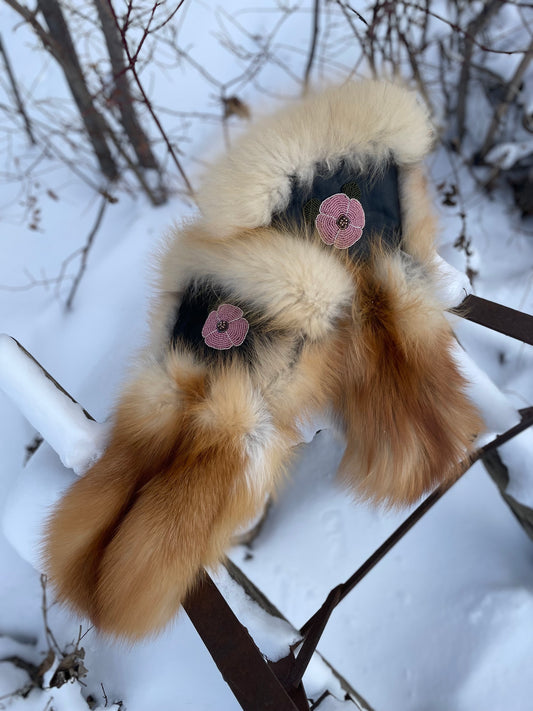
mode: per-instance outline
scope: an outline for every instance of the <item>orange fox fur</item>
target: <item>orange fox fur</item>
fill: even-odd
[[[342,338],[338,339],[335,360],[343,366],[332,373],[335,383],[333,408],[345,433],[347,446],[340,468],[341,479],[362,496],[391,505],[411,504],[440,483],[457,475],[459,466],[472,446],[475,434],[481,431],[482,423],[476,410],[463,394],[466,384],[451,356],[452,332],[442,313],[431,312],[412,283],[403,283],[401,267],[389,257],[376,253],[368,265],[352,270],[357,288],[351,314],[343,323]]]
[[[102,458],[70,488],[49,522],[45,550],[45,566],[59,598],[80,613],[90,617],[100,630],[131,640],[159,631],[175,614],[201,569],[220,562],[237,527],[254,517],[283,474],[297,439],[295,422],[307,409],[323,407],[326,401],[318,379],[325,366],[323,351],[311,345],[302,356],[299,376],[286,383],[283,364],[272,369],[268,391],[263,398],[239,363],[233,363],[211,376],[172,354],[166,392],[161,392],[155,378],[144,373],[125,391],[116,410],[112,438]]]
[[[427,117],[410,92],[387,82],[366,82],[321,93],[261,123],[240,141],[232,153],[216,163],[198,197],[204,215],[195,224],[171,235],[161,260],[158,291],[151,318],[151,340],[116,408],[111,440],[103,457],[67,492],[48,522],[44,551],[46,569],[60,600],[91,619],[102,631],[131,640],[159,631],[174,615],[203,568],[220,562],[236,528],[254,516],[281,479],[297,439],[297,422],[329,404],[348,442],[341,468],[342,481],[364,496],[393,505],[411,503],[442,481],[454,476],[483,423],[464,393],[465,383],[451,355],[453,335],[435,293],[434,241],[436,229],[420,164],[432,141]],[[334,163],[347,155],[359,167],[393,158],[399,167],[403,230],[403,252],[387,252],[376,238],[367,261],[352,262],[344,252],[323,245],[314,229],[298,227],[291,231],[270,226],[271,215],[289,201],[290,174],[309,175],[318,160]],[[189,283],[210,283],[214,279],[232,296],[245,295],[265,337],[254,345],[251,361],[247,364],[235,354],[216,362],[205,362],[195,351],[169,341],[177,309]]]

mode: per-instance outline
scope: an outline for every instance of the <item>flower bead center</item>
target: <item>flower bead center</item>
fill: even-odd
[[[217,322],[216,328],[219,333],[222,333],[227,331],[229,327],[229,322],[225,320],[221,320]]]
[[[341,214],[337,219],[336,221],[336,225],[342,230],[346,229],[350,224],[350,220],[345,214]]]

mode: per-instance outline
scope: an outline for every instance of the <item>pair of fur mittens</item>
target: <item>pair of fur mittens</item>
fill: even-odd
[[[67,492],[48,523],[45,545],[46,569],[60,599],[89,618],[103,631],[132,640],[159,631],[176,613],[202,568],[220,562],[235,530],[254,516],[282,477],[298,437],[298,422],[329,406],[348,441],[341,474],[346,484],[369,498],[393,505],[411,503],[444,479],[451,478],[483,425],[464,392],[465,383],[451,355],[453,336],[436,293],[435,226],[420,163],[430,148],[432,135],[426,114],[410,91],[386,81],[365,81],[315,94],[258,123],[210,171],[198,195],[201,218],[170,237],[160,261],[158,295],[152,311],[150,341],[115,410],[111,440],[102,458]]]

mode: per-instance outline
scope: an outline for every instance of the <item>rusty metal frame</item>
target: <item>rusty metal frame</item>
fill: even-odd
[[[301,646],[296,657],[292,649],[286,657],[274,664],[263,658],[244,627],[240,624],[212,581],[206,576],[197,590],[186,602],[185,609],[222,674],[244,711],[260,711],[293,709],[310,710],[302,683],[302,679],[327,623],[335,607],[377,564],[433,506],[474,463],[524,430],[533,425],[533,406],[520,411],[521,419],[519,423],[478,450],[464,462],[461,473],[456,480],[440,487],[427,497],[346,582],[332,589],[321,607],[301,628]],[[454,312],[464,318],[533,346],[533,316],[520,312],[470,294]]]
[[[269,661],[260,651],[246,629],[237,618],[209,575],[204,570],[196,587],[184,602],[184,608],[226,682],[244,711],[311,711],[302,682],[302,678],[333,610],[339,603],[375,566],[454,484],[456,480],[436,490],[425,499],[348,580],[332,589],[321,607],[302,627],[298,654],[293,647],[286,656],[277,662]],[[533,345],[533,316],[469,295],[454,312],[465,318],[529,344]],[[472,464],[533,424],[533,406],[520,411],[521,421],[515,426],[475,452],[464,464],[460,477],[466,472]],[[74,400],[22,346],[18,345],[36,363],[63,394]],[[359,709],[371,710],[362,697],[352,699]],[[319,699],[311,708],[316,708],[321,703]],[[84,412],[91,420],[90,413]]]

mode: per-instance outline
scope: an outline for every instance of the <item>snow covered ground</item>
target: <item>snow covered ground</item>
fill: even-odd
[[[318,648],[324,656],[377,711],[524,711],[533,707],[533,544],[519,526],[480,463],[459,482],[336,610]],[[102,198],[66,166],[51,157],[37,161],[39,149],[28,149],[20,125],[2,136],[0,182],[0,331],[16,337],[99,422],[107,417],[133,354],[144,339],[152,252],[167,228],[192,214],[195,206],[176,193],[164,207],[154,208],[133,190],[117,189],[118,203],[108,205],[89,255],[88,266],[70,311],[64,310],[72,279],[56,280],[65,259],[84,244],[99,211]],[[403,519],[407,512],[384,512],[351,500],[333,478],[343,451],[327,430],[302,447],[293,472],[252,547],[235,547],[230,556],[297,628],[319,607],[331,587],[347,578]],[[128,711],[168,708],[198,711],[227,711],[239,708],[184,613],[159,639],[126,648],[88,631],[81,643],[86,652],[86,688],[75,682],[58,689],[32,691],[28,697],[2,698],[27,682],[26,672],[0,660],[0,708],[69,711],[88,708],[83,698],[91,695],[100,707],[121,700]],[[74,475],[48,446],[42,446],[24,469],[25,448],[36,434],[11,401],[0,393],[0,502],[3,532],[0,536],[0,659],[16,655],[39,665],[48,650],[43,626],[38,561],[39,530],[47,509]],[[476,269],[475,293],[533,314],[533,224],[519,219],[509,195],[499,190],[490,198],[479,189],[474,175],[453,155],[439,148],[428,163],[435,184],[457,184],[462,199],[454,207],[437,203],[442,223],[441,255],[459,270]],[[307,57],[312,3],[287,18],[272,54],[250,83],[236,81],[254,36],[269,34],[275,11],[245,9],[236,1],[215,13],[207,3],[188,3],[177,20],[180,40],[203,69],[256,108],[296,93],[297,86],[284,66],[301,78]],[[457,322],[457,334],[470,356],[505,395],[505,407],[518,408],[533,404],[533,348],[465,322]],[[220,115],[219,90],[186,58],[179,63],[167,45],[143,74],[158,106]],[[45,98],[63,115],[66,91],[57,70],[4,3],[0,7],[1,36],[36,112]],[[220,120],[175,118],[169,129],[182,138],[185,166],[194,181],[204,162],[224,146]],[[532,503],[533,435],[528,431],[500,452],[512,471],[514,491],[524,501]],[[320,54],[316,72],[320,78],[347,76],[357,57],[353,44],[345,38],[333,55]],[[53,604],[48,612],[49,625],[61,647],[78,640],[80,622]],[[500,421],[502,403],[484,388],[486,415]],[[453,246],[465,225],[471,244],[470,256]],[[222,26],[241,44],[241,59],[227,49]],[[327,31],[335,38],[339,31],[329,7]],[[320,689],[319,672],[307,679],[308,688]],[[66,275],[76,274],[78,261],[67,264]],[[227,127],[230,135],[240,127],[234,118]],[[250,38],[238,29],[236,22],[247,28]]]

